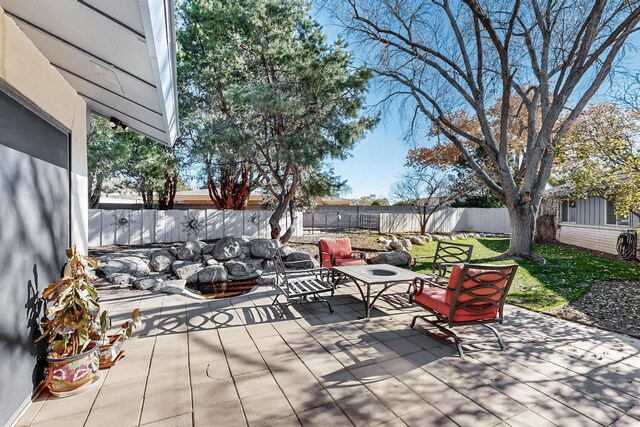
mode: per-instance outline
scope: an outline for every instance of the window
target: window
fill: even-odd
[[[630,226],[630,212],[626,216],[616,215],[615,212],[615,208],[614,204],[609,201],[606,201],[606,224],[611,225]]]
[[[575,201],[564,200],[562,201],[561,214],[561,218],[562,222],[576,222],[576,206]]]

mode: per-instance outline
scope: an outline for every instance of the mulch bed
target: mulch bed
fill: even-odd
[[[549,313],[561,318],[590,325],[640,338],[640,282],[634,281],[608,281],[593,284],[587,292],[577,299],[560,307],[554,309]]]

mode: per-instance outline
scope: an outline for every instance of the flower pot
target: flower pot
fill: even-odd
[[[124,336],[121,334],[115,334],[117,335],[108,336],[109,340],[108,344],[100,345],[99,347],[100,353],[99,364],[99,368],[102,369],[109,368],[115,364],[119,359],[122,355],[121,352],[121,348],[124,341]]]
[[[48,389],[53,393],[57,393],[68,392],[93,382],[97,375],[99,364],[99,347],[97,342],[92,342],[84,352],[77,355],[61,358],[47,357],[49,373]]]

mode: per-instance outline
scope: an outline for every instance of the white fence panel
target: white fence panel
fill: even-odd
[[[206,238],[211,240],[212,239],[218,239],[224,237],[225,233],[224,226],[224,211],[218,210],[214,210],[206,209]]]
[[[270,238],[270,229],[268,221],[272,213],[268,211],[199,210],[195,209],[166,211],[154,210],[89,210],[89,247],[95,247],[115,244],[124,245],[137,245],[155,243],[166,243],[200,239],[216,240],[226,235]],[[302,213],[297,212],[295,218],[294,236],[301,236],[303,232],[302,223]],[[286,231],[291,221],[288,215],[281,221],[282,233]]]
[[[465,231],[499,233],[510,233],[510,226],[507,208],[446,208],[433,213],[427,224],[426,231],[430,233],[450,233],[456,231]],[[420,232],[420,226],[417,214],[409,213],[380,213],[380,233]]]
[[[101,246],[102,215],[102,210],[90,210],[88,217],[88,245],[91,247]]]

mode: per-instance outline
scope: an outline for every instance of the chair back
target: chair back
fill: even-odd
[[[444,241],[438,241],[436,252],[434,256],[432,267],[433,273],[440,269],[441,263],[470,263],[473,250],[473,245],[469,244],[456,243]]]
[[[279,253],[274,256],[273,260],[275,271],[276,286],[289,298],[289,285],[285,270],[285,266],[282,258]]]
[[[458,264],[453,266],[446,293],[445,302],[450,305],[449,323],[454,323],[454,319],[464,318],[469,321],[491,320],[496,319],[501,323],[503,318],[503,309],[506,298],[518,268],[518,264],[508,265],[480,265]]]
[[[331,254],[336,258],[349,258],[353,253],[350,240],[347,236],[346,238],[328,239],[320,239],[318,243],[319,249],[320,262],[321,266],[330,269],[332,268],[331,259]]]

